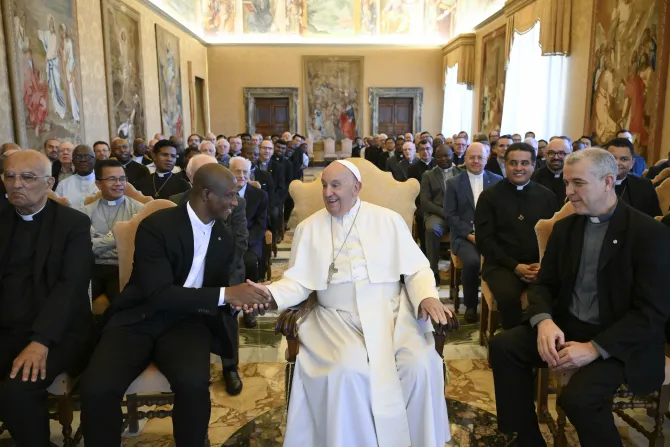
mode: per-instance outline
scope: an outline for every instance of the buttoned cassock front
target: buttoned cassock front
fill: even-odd
[[[280,309],[301,303],[315,289],[319,304],[301,322],[299,333],[301,346],[296,365],[284,446],[319,445],[328,447],[361,446],[405,447],[410,446],[443,446],[450,438],[441,361],[435,350],[431,323],[416,318],[420,302],[425,298],[438,296],[429,262],[418,248],[402,218],[392,211],[359,200],[349,213],[340,219],[332,218],[332,243],[331,238],[331,216],[324,208],[300,224],[296,230],[288,268],[282,280],[268,286]],[[331,243],[334,247],[336,271],[330,285],[326,284],[327,274],[333,255]],[[405,277],[405,288],[398,282],[401,275]],[[374,238],[374,234],[383,234],[384,238]]]

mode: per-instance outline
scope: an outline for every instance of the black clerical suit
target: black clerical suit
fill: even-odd
[[[557,208],[556,196],[546,188],[532,181],[522,188],[505,179],[481,193],[475,212],[475,236],[477,248],[484,259],[482,277],[487,283],[497,303],[503,328],[508,329],[517,326],[521,320],[521,295],[529,285],[517,276],[514,270],[518,264],[531,264],[539,262],[539,252],[536,234],[534,228],[539,219],[551,219]]]
[[[191,188],[190,184],[181,173],[160,173],[156,172],[139,180],[135,186],[143,195],[157,199],[163,199],[168,200],[173,196],[185,192]]]
[[[400,161],[404,159],[403,152],[401,151],[395,151],[386,161],[385,166],[383,170],[387,172],[391,172],[395,179],[399,181],[403,181],[407,179],[406,178],[402,180],[398,180],[394,171],[397,170]]]
[[[417,180],[421,184],[422,177],[426,172],[435,167],[435,162],[432,158],[428,164],[419,158],[408,168],[408,176]],[[420,201],[420,196],[417,196],[415,201],[417,209],[415,213],[417,229],[419,236],[421,250],[426,254],[426,241],[425,236],[424,215]]]
[[[123,166],[128,182],[132,184],[137,189],[138,182],[144,178],[149,177],[151,174],[148,168],[142,164],[138,163],[131,159],[127,164]],[[153,196],[153,193],[150,195]]]
[[[257,283],[262,278],[259,273],[263,257],[263,248],[267,226],[267,218],[268,200],[267,195],[263,190],[247,184],[245,188],[244,196],[246,203],[246,224],[248,232],[248,248],[244,256],[244,261],[246,273],[246,277]]]
[[[609,358],[600,357],[577,372],[563,389],[559,403],[576,429],[583,447],[621,446],[621,440],[613,422],[610,403],[619,384],[626,382],[633,393],[646,394],[656,391],[664,381],[665,349],[664,326],[670,314],[670,302],[667,298],[670,282],[667,267],[670,263],[670,229],[619,201],[609,220],[598,259],[595,297],[599,324],[579,320],[572,310],[581,298],[574,292],[583,286],[578,283],[589,216],[572,215],[556,222],[549,240],[538,278],[528,289],[529,306],[523,318],[528,320],[541,314],[548,314],[564,333],[566,341],[595,342]],[[490,345],[490,358],[494,375],[499,429],[505,433],[519,432],[519,447],[544,445],[537,423],[533,403],[533,367],[546,366],[540,358],[537,347],[537,332],[527,323],[494,337]]]
[[[454,153],[452,160],[453,164],[457,166],[460,166],[464,164],[465,160],[465,152],[463,152],[463,153],[460,157],[455,154],[457,153]]]
[[[485,166],[485,170],[486,170],[502,177],[505,178],[506,174],[502,171],[505,171],[501,167],[496,156],[494,154],[494,156],[490,158]]]
[[[204,232],[202,222],[195,216],[192,224],[187,204],[154,212],[140,223],[135,240],[135,254],[132,274],[129,283],[110,306],[104,316],[106,324],[89,364],[81,380],[82,423],[85,442],[96,447],[119,446],[121,439],[122,414],[119,404],[127,388],[152,360],[168,380],[175,395],[172,418],[176,445],[189,447],[205,445],[210,414],[209,378],[210,350],[229,358],[233,355],[231,343],[225,333],[215,336],[212,327],[220,321],[219,313],[230,312],[229,306],[219,307],[221,288],[229,285],[229,275],[241,256],[231,232],[219,220],[213,223],[207,245],[203,268],[201,289],[183,287],[189,277],[198,277],[191,271],[194,261],[194,231]]]
[[[409,168],[412,163],[403,156],[402,160],[400,160],[396,165],[395,163],[391,165],[391,172],[395,180],[402,182],[406,182],[409,177]],[[413,160],[414,163],[417,160]],[[388,159],[391,160],[392,158]]]
[[[268,162],[267,169],[265,173],[269,174],[272,179],[274,190],[272,196],[274,203],[271,203],[269,209],[269,221],[271,230],[275,236],[280,229],[282,223],[281,220],[281,213],[288,194],[286,178],[286,170],[283,163],[273,157]],[[261,170],[261,163],[260,160],[256,167],[256,171]]]
[[[288,191],[290,183],[294,180],[294,167],[292,162],[287,158],[283,156],[272,156],[273,160],[277,160],[277,162],[281,162],[283,165],[285,175],[286,197],[284,203],[284,225],[288,222],[289,218],[294,206],[294,203]]]
[[[7,198],[6,188],[5,190],[4,182],[0,181],[0,212],[2,212],[6,206],[10,206]]]
[[[48,200],[46,206],[29,221],[24,221],[11,204],[0,211],[0,311],[0,418],[18,446],[48,446],[50,434],[46,397],[46,390],[61,372],[79,374],[84,365],[87,345],[93,320],[88,292],[93,257],[90,233],[90,221],[86,215]],[[49,347],[46,363],[46,379],[26,382],[21,381],[23,371],[14,379],[9,378],[13,361],[32,340]]]
[[[566,187],[563,178],[562,170],[560,173],[556,174],[550,170],[547,166],[545,166],[534,171],[532,178],[534,182],[538,183],[553,192],[557,199],[559,206],[562,206],[566,200]]]
[[[365,149],[364,156],[364,158],[372,163],[376,166],[378,166],[378,162],[383,150],[381,147],[377,146],[370,146]]]
[[[648,179],[652,180],[658,175],[665,169],[669,167],[670,167],[670,161],[667,160],[662,163],[653,166],[649,168],[647,173],[646,176]]]
[[[647,215],[653,218],[667,213],[668,210],[661,211],[658,196],[654,187],[650,180],[639,177],[633,174],[628,174],[619,185],[615,185],[615,189],[617,196],[629,205]]]
[[[387,162],[390,158],[392,152],[382,151],[379,155],[377,159],[376,165],[380,170],[385,171],[386,169]]]

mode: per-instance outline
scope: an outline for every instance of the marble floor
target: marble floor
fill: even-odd
[[[228,396],[222,383],[219,359],[213,356],[211,369],[212,383],[211,388],[212,410],[209,431],[210,446],[243,447],[273,447],[281,445],[286,424],[286,412],[284,386],[286,341],[273,333],[276,315],[268,314],[258,318],[258,326],[253,329],[240,328],[240,371],[244,384],[243,392],[237,397]],[[506,446],[507,439],[497,433],[495,398],[491,371],[486,360],[486,349],[478,345],[479,325],[462,323],[461,330],[450,335],[443,351],[449,374],[449,382],[445,390],[452,434],[449,446]],[[167,418],[140,422],[140,433],[133,435],[125,432],[122,445],[126,447],[168,447],[173,445],[171,420]],[[277,258],[273,259],[272,278],[279,279],[285,269],[290,249],[291,237],[290,232],[279,246]],[[625,446],[645,447],[649,443],[640,434],[617,419]],[[448,290],[448,260],[440,263],[442,282],[440,297],[447,305],[453,307]],[[61,428],[58,423],[52,422],[52,443],[62,447]],[[574,428],[567,426],[567,438],[570,446],[579,446]],[[643,424],[649,427],[653,421],[639,410],[634,416]],[[0,447],[13,446],[6,433],[0,436]],[[550,395],[549,404],[552,411],[555,407],[555,396]],[[74,430],[79,426],[79,413],[75,412]],[[543,433],[551,445],[547,427],[542,425]],[[670,422],[665,421],[665,432],[670,434]],[[665,445],[670,447],[670,436]]]

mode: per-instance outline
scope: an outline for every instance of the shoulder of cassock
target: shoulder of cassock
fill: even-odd
[[[370,283],[398,282],[401,275],[411,275],[425,268],[430,268],[429,263],[413,239],[410,231],[402,217],[392,210],[362,201],[360,212],[355,225],[365,257]],[[284,277],[295,281],[310,290],[325,290],[327,286],[327,275],[333,252],[331,234],[330,215],[324,207],[299,224],[295,232],[289,262],[289,269],[284,273]]]

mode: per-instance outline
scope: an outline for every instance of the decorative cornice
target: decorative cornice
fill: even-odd
[[[459,35],[452,40],[446,45],[442,49],[442,53],[446,55],[447,54],[461,47],[470,45],[474,46],[476,41],[476,37],[475,33],[466,33]]]
[[[504,16],[504,8],[502,8],[484,20],[474,27],[475,32],[476,31],[480,30],[493,22],[498,19]]]
[[[195,39],[205,47],[211,45],[203,39],[203,38],[196,34],[184,24],[178,21],[164,11],[159,7],[151,2],[147,0],[140,0],[140,3],[150,9],[162,18],[178,28]]]
[[[508,17],[514,14],[527,6],[536,2],[538,0],[507,0],[503,8],[504,16]]]

